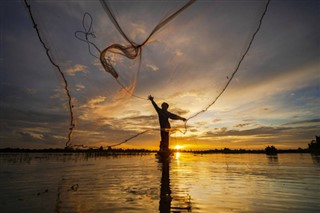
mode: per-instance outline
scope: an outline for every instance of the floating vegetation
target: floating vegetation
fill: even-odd
[[[316,139],[311,141],[312,142],[308,144],[308,148],[311,154],[318,155],[320,155],[320,136],[315,136]]]
[[[268,155],[277,155],[278,151],[275,147],[276,146],[271,145],[273,146],[267,146],[265,149],[265,153]]]

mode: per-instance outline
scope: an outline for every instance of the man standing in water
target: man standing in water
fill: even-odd
[[[161,108],[154,102],[154,97],[150,95],[149,95],[148,99],[151,101],[156,111],[157,111],[160,125],[160,132],[161,136],[160,147],[160,152],[168,152],[169,150],[169,134],[171,126],[170,127],[169,119],[186,121],[186,119],[175,114],[171,113],[167,110],[169,106],[166,102],[162,103]]]

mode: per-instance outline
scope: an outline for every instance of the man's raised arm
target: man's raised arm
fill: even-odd
[[[150,100],[154,107],[157,112],[161,111],[160,110],[160,109],[156,103],[155,104],[154,97],[150,95],[148,97],[149,101]]]

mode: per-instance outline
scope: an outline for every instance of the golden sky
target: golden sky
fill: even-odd
[[[305,148],[315,135],[319,135],[320,117],[319,26],[319,2],[311,1],[271,1],[262,26],[238,72],[225,92],[209,110],[188,121],[186,134],[176,131],[171,134],[171,146],[181,145],[186,149],[240,148],[257,149],[272,145],[281,148]],[[257,26],[266,1],[197,1],[153,36],[151,40],[142,48],[141,68],[139,73],[139,60],[130,60],[118,55],[110,55],[110,59],[119,73],[119,81],[136,95],[145,98],[151,93],[159,105],[165,101],[170,105],[169,111],[187,118],[204,109],[212,102],[224,87],[246,48]],[[72,144],[81,144],[89,146],[107,146],[121,142],[143,131],[151,130],[118,147],[158,149],[160,139],[157,115],[150,102],[129,95],[101,65],[98,59],[89,54],[88,45],[76,39],[74,35],[75,31],[82,30],[83,13],[88,12],[92,15],[92,28],[95,36],[92,40],[101,50],[112,44],[128,45],[114,26],[98,1],[40,1],[31,3],[38,25],[55,61],[61,66],[69,85],[75,112],[76,127],[73,133]],[[33,148],[64,147],[69,127],[67,102],[62,79],[49,61],[38,39],[25,6],[19,1],[2,1],[1,6],[1,76],[0,80],[1,94],[0,110],[1,130],[1,147],[26,147]],[[111,1],[110,5],[119,23],[129,38],[139,44],[144,41],[159,21],[180,7],[185,1]],[[183,121],[172,121],[172,127],[184,131]],[[88,27],[91,20],[86,20],[84,25]],[[100,55],[92,47],[93,54]]]

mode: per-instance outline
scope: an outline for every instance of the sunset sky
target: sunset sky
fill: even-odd
[[[319,30],[320,4],[318,0],[271,1],[260,31],[257,35],[249,52],[227,90],[209,110],[188,121],[186,135],[178,131],[171,134],[171,146],[180,145],[186,149],[244,148],[249,149],[260,149],[272,144],[279,148],[305,148],[316,135],[320,135],[320,34]],[[133,89],[136,96],[146,98],[151,93],[159,105],[165,101],[170,105],[169,111],[187,118],[204,109],[212,102],[224,87],[250,41],[267,1],[200,1],[193,4],[153,36],[150,41],[142,48],[141,69],[138,74],[139,59],[131,61],[115,54],[110,57],[120,76],[119,81],[129,89]],[[82,20],[85,12],[89,12],[93,18],[92,28],[96,38],[90,38],[101,50],[112,44],[128,45],[110,20],[99,1],[32,1],[30,4],[40,31],[55,61],[62,69],[68,81],[74,106],[76,125],[72,138],[72,144],[81,144],[89,146],[107,146],[121,142],[142,131],[153,129],[117,148],[139,148],[158,149],[160,139],[157,115],[149,101],[130,96],[101,65],[99,60],[90,55],[87,44],[75,38],[74,33],[79,30],[83,31]],[[68,106],[63,81],[55,67],[51,65],[39,40],[23,1],[7,0],[0,2],[1,26],[0,71],[0,147],[41,148],[63,148],[67,139],[69,121]],[[122,30],[136,43],[141,43],[161,20],[182,6],[187,1],[109,1]],[[183,121],[171,121],[172,127],[184,131]],[[99,57],[99,53],[92,48],[93,53]],[[85,26],[89,26],[90,21],[86,19]]]

